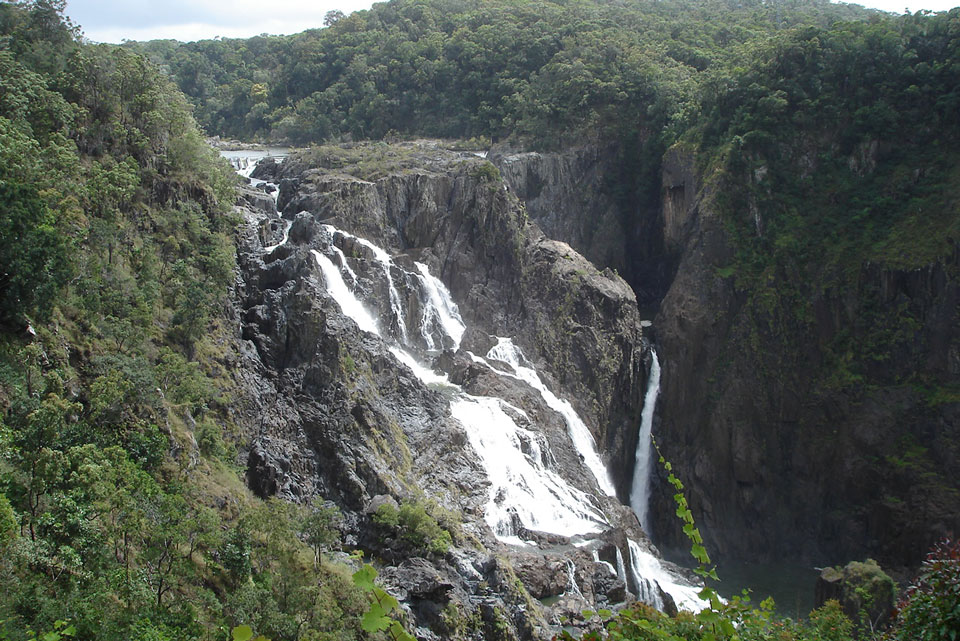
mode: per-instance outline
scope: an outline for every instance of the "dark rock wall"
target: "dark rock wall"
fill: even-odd
[[[677,146],[663,156],[659,208],[655,212],[614,194],[628,192],[610,179],[629,180],[617,163],[624,149],[573,149],[557,154],[499,152],[491,155],[507,182],[548,235],[568,242],[601,267],[613,267],[625,275],[641,301],[659,308],[650,332],[664,368],[654,433],[688,485],[692,504],[713,553],[750,559],[787,557],[825,563],[872,555],[895,567],[916,564],[936,537],[960,530],[959,404],[933,397],[922,385],[901,383],[916,375],[954,392],[960,376],[960,331],[957,257],[908,272],[863,265],[854,287],[815,293],[811,301],[812,323],[786,317],[772,323],[747,307],[748,295],[718,271],[733,262],[733,249],[711,204],[712,187],[701,184],[692,154]],[[824,385],[825,351],[841,332],[856,332],[875,310],[906,310],[919,321],[914,334],[885,346],[890,356],[867,364],[867,384],[841,387]],[[652,508],[655,538],[661,545],[684,547],[685,540],[676,526],[671,488],[660,477]],[[622,466],[631,466],[635,425],[615,443]],[[853,350],[866,349],[855,335]]]
[[[897,382],[919,373],[942,383],[957,382],[958,290],[956,253],[951,261],[904,273],[864,264],[857,285],[845,291],[823,292],[813,300],[814,318],[811,324],[788,318],[772,324],[745,305],[746,296],[717,271],[731,262],[731,247],[705,193],[697,195],[691,159],[672,152],[665,162],[663,213],[666,244],[684,247],[677,275],[653,322],[663,369],[657,433],[666,456],[674,461],[689,489],[694,509],[711,549],[720,554],[750,559],[791,557],[823,564],[871,555],[892,566],[915,565],[935,539],[960,528],[957,403],[930,403],[930,395],[917,386]],[[896,344],[892,357],[869,367],[864,385],[825,385],[824,349],[842,331],[856,332],[872,308],[895,310],[906,306],[920,321],[913,336]],[[653,505],[655,539],[665,546],[684,546],[684,539],[672,518],[672,496],[662,479]]]

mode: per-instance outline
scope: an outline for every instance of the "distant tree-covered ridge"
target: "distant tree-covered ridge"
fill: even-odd
[[[740,65],[740,46],[801,25],[828,26],[837,20],[879,18],[878,12],[822,0],[776,1],[669,0],[661,2],[454,0],[397,0],[332,20],[330,26],[291,36],[212,40],[181,44],[171,40],[128,44],[166,67],[174,80],[196,106],[198,120],[208,133],[248,140],[273,139],[304,143],[346,138],[377,139],[389,134],[469,138],[519,136],[544,144],[603,134],[641,130],[653,134],[696,109],[697,76],[709,69]]]

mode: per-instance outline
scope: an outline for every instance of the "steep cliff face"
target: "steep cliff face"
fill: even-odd
[[[569,242],[599,265],[623,269],[637,295],[660,305],[651,331],[663,368],[654,434],[685,480],[711,550],[723,556],[753,559],[788,557],[823,563],[872,555],[893,566],[915,565],[936,538],[960,527],[960,489],[956,481],[958,321],[957,255],[910,271],[864,263],[844,285],[809,290],[803,316],[768,310],[731,270],[737,249],[715,204],[718,186],[701,181],[691,153],[675,146],[662,158],[658,212],[613,199],[610,175],[617,175],[616,152],[581,149],[556,154],[504,153],[490,155],[530,214],[547,232]],[[682,547],[686,541],[675,525],[670,487],[659,477],[650,508],[654,536],[662,545]],[[860,370],[852,375],[848,364],[855,359]],[[651,284],[660,274],[667,285]]]
[[[482,326],[490,335],[512,335],[525,353],[536,354],[580,412],[605,455],[618,459],[607,461],[618,487],[627,487],[630,464],[624,452],[630,452],[630,444],[621,444],[636,428],[645,380],[641,359],[640,332],[635,297],[626,282],[608,269],[601,273],[567,244],[548,239],[537,225],[530,225],[504,184],[483,173],[489,165],[481,159],[438,153],[415,160],[416,169],[370,181],[322,170],[306,170],[295,161],[277,175],[282,184],[279,205],[286,217],[305,209],[328,223],[423,262],[447,284],[468,325]]]
[[[248,196],[240,254],[236,307],[245,349],[234,358],[244,397],[237,402],[237,422],[249,430],[248,484],[260,494],[302,501],[318,495],[337,503],[347,514],[347,541],[385,559],[384,583],[397,589],[424,635],[453,636],[445,609],[456,608],[487,638],[548,636],[557,617],[590,606],[611,606],[639,593],[650,602],[669,608],[664,575],[654,581],[637,573],[642,556],[652,551],[632,512],[618,501],[613,490],[629,483],[629,466],[645,381],[639,316],[631,288],[612,271],[599,271],[566,244],[546,238],[484,160],[421,144],[390,147],[399,164],[371,173],[362,165],[384,149],[380,146],[347,150],[358,163],[307,154],[263,167],[257,175],[280,184],[277,218],[270,203]],[[379,538],[370,514],[379,504],[426,499],[463,518],[452,526],[455,545],[445,554],[411,553]],[[554,606],[543,609],[529,597],[562,597]],[[692,589],[683,587],[673,597],[688,598]],[[555,510],[530,498],[558,502]]]
[[[687,480],[707,539],[718,553],[751,559],[789,556],[817,562],[838,561],[870,554],[894,566],[916,564],[934,540],[960,527],[960,493],[957,486],[958,406],[950,391],[956,379],[958,283],[957,256],[914,271],[900,271],[864,264],[850,287],[813,293],[811,318],[774,315],[749,302],[750,291],[739,290],[725,268],[733,262],[733,246],[708,196],[698,189],[691,159],[675,153],[667,161],[663,187],[664,232],[667,244],[680,243],[684,248],[677,275],[654,322],[663,369],[658,431],[662,447]],[[683,543],[669,516],[670,499],[662,485],[652,508],[655,538],[666,546]],[[843,357],[868,361],[863,379],[843,380],[831,355],[839,340],[851,350]],[[885,354],[872,362],[865,355],[873,352]],[[927,379],[934,390],[915,383]]]
[[[559,152],[526,152],[494,147],[488,157],[499,169],[505,182],[522,203],[528,216],[538,224],[549,237],[569,244],[596,266],[615,270],[630,283],[642,307],[655,307],[670,285],[681,249],[677,243],[665,245],[660,213],[655,204],[648,203],[637,191],[636,156],[639,152],[620,144],[575,147]]]
[[[611,196],[607,181],[611,179],[616,150],[612,148],[578,147],[561,153],[515,152],[508,150],[494,150],[488,157],[499,169],[505,182],[525,205],[526,212],[544,231],[549,237],[567,242],[595,264],[606,266],[625,274],[629,265],[625,239],[627,235],[620,207]]]

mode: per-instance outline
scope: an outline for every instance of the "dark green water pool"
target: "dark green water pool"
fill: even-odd
[[[718,564],[717,571],[722,581],[713,586],[723,596],[727,598],[740,594],[743,589],[750,589],[751,604],[757,607],[764,598],[772,597],[776,604],[776,612],[781,616],[793,618],[806,618],[814,606],[814,589],[819,572],[814,568],[807,566],[784,564],[755,564],[730,562]]]

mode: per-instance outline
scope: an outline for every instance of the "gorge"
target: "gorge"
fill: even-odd
[[[291,412],[261,406],[266,419],[252,445],[247,481],[265,495],[277,494],[295,500],[313,490],[336,501],[358,528],[352,535],[362,540],[370,507],[389,495],[401,501],[425,496],[445,510],[461,515],[463,533],[454,537],[458,568],[434,559],[461,598],[456,607],[472,609],[480,598],[471,582],[485,563],[460,538],[466,535],[508,558],[527,592],[541,599],[561,598],[543,611],[549,624],[584,607],[608,607],[623,599],[624,589],[661,609],[700,609],[695,583],[684,572],[657,559],[634,514],[616,499],[615,483],[628,484],[632,472],[611,462],[632,462],[647,376],[643,361],[652,357],[643,341],[635,300],[628,286],[610,271],[600,272],[567,245],[546,239],[501,182],[487,175],[488,162],[471,154],[450,152],[428,142],[356,148],[358,165],[332,169],[311,151],[261,165],[252,175],[279,185],[276,214],[271,200],[251,193],[240,263],[244,283],[239,311],[244,335],[255,347],[261,370],[272,393],[249,392]],[[372,181],[350,175],[368,154],[378,154],[402,164]],[[442,607],[426,594],[411,601],[427,626],[431,609]],[[513,607],[508,620],[532,624]],[[614,448],[598,451],[597,442]]]
[[[821,641],[936,638],[958,612],[941,586],[960,577],[960,448],[959,66],[960,11],[894,16],[826,1],[389,0],[295,36],[103,45],[87,42],[56,0],[0,3],[0,428],[0,638],[187,641],[419,639],[646,639]],[[779,582],[810,583],[811,568],[870,558],[911,586],[891,620],[895,584],[872,560],[824,571],[813,602],[788,596],[780,608],[739,598],[739,564],[771,568]],[[257,141],[257,151],[232,153],[232,170],[216,152],[232,143],[206,134]],[[883,593],[865,605],[859,579]]]

